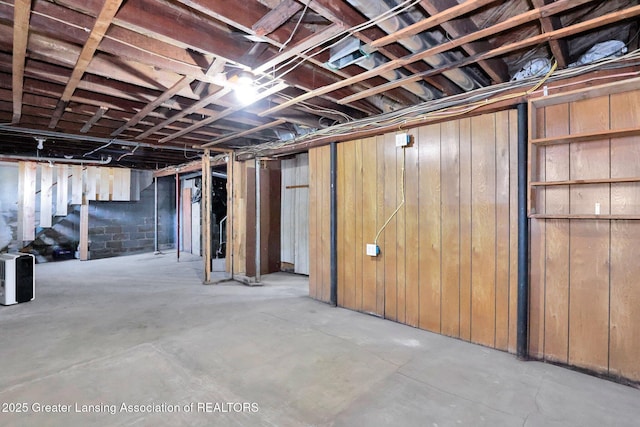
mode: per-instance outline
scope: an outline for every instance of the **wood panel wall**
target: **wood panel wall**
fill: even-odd
[[[283,270],[293,270],[295,273],[309,275],[309,243],[308,239],[309,227],[309,159],[307,153],[301,153],[290,159],[282,160],[281,165],[282,174],[281,193],[281,262]]]
[[[531,219],[531,236],[530,353],[535,357],[580,367],[636,381],[640,380],[640,271],[640,220],[576,219]],[[538,148],[540,178],[547,181],[629,177],[640,177],[640,136],[593,141]],[[538,109],[536,134],[541,138],[603,130],[640,127],[640,90],[565,103]],[[595,203],[600,203],[601,214],[617,214],[640,215],[640,183],[612,183],[550,187],[538,192],[536,202],[540,204],[540,211],[550,214],[594,214]]]
[[[516,351],[517,246],[517,115],[514,110],[411,129],[413,144],[405,149],[395,147],[395,133],[338,144],[338,305],[377,315],[420,328],[505,350]],[[310,296],[327,302],[329,294],[329,147],[310,150],[310,249],[311,253]],[[383,225],[402,202],[404,186],[404,204],[380,234],[377,241],[382,253],[377,257],[365,256],[365,244],[372,243]]]
[[[319,147],[309,150],[309,275],[309,292],[311,297],[326,302],[330,301],[330,177],[330,146]]]

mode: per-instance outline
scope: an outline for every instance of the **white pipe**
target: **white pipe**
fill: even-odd
[[[101,160],[79,159],[54,158],[50,157],[25,156],[19,155],[10,155],[0,154],[0,160],[6,160],[4,159],[43,162],[62,163],[85,164],[90,164],[105,165],[110,163],[112,159],[111,155],[105,159]]]

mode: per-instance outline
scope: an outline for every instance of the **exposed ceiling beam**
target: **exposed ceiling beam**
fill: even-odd
[[[216,57],[212,62],[206,71],[204,76],[211,77],[216,76],[224,71],[225,66],[227,62],[224,58]],[[201,96],[204,91],[209,85],[207,82],[200,81],[192,88],[194,95]]]
[[[294,0],[282,0],[277,6],[265,15],[251,27],[257,36],[263,36],[271,33],[282,25],[299,11],[302,9],[302,5]]]
[[[157,98],[149,103],[122,126],[110,135],[114,137],[120,134],[127,129],[136,125],[137,124],[150,113],[188,85],[193,81],[193,78],[183,77],[183,78]]]
[[[348,28],[355,27],[362,24],[366,21],[361,15],[353,10],[346,4],[329,0],[311,0],[310,8],[311,8],[333,22],[340,22]],[[425,81],[445,94],[449,95],[456,94],[461,92],[460,88],[450,80],[444,76],[433,76]],[[373,27],[353,34],[361,40],[364,44],[368,44],[377,39],[388,35],[377,27]],[[403,47],[398,45],[392,45],[378,50],[378,51],[392,61],[411,53]],[[432,67],[425,63],[418,63],[416,64],[407,64],[407,70],[412,73],[424,71]]]
[[[63,104],[66,104],[71,98],[95,53],[107,30],[111,24],[123,0],[106,0],[89,36],[78,58],[72,73],[59,102],[59,106],[55,111],[48,128],[55,128],[64,110]]]
[[[595,18],[562,28],[548,33],[543,33],[517,42],[511,43],[465,59],[452,64],[448,64],[426,73],[438,73],[454,68],[463,67],[481,60],[485,60],[550,41],[570,36],[635,17],[640,15],[640,5],[620,11],[614,12]],[[392,88],[396,85],[402,85],[421,78],[420,74],[408,78],[404,78],[390,84],[373,88],[343,99],[338,102],[345,103],[356,101],[364,97],[371,96],[383,92]],[[559,1],[548,6],[559,3]],[[580,0],[572,0],[576,2]]]
[[[467,34],[478,31],[478,26],[470,19],[465,17],[461,17],[457,19],[445,21],[440,24],[450,37],[459,38]],[[508,68],[504,60],[497,58],[484,61],[479,61],[478,64],[494,82],[501,83],[509,79]],[[429,14],[434,16],[443,11],[449,10],[459,4],[454,0],[422,0],[420,3]],[[469,43],[465,43],[460,47],[470,55],[476,55],[480,53],[491,49],[495,47],[485,40]]]
[[[86,123],[80,130],[81,133],[87,133],[95,123],[99,121],[108,110],[108,108],[106,107],[99,107],[99,108],[91,119],[88,121]]]
[[[552,54],[556,60],[560,68],[566,68],[569,63],[569,50],[567,41],[562,39],[550,40],[549,45]],[[559,17],[555,16],[549,17],[541,17],[540,20],[542,30],[546,33],[554,31],[562,27]],[[531,0],[534,7],[539,8],[552,2],[549,0]]]
[[[278,126],[287,122],[283,119],[279,119],[272,122],[253,128],[240,132],[228,135],[222,137],[201,145],[200,148],[206,148],[226,142],[230,140],[235,139],[249,135],[271,128]]]
[[[397,31],[384,37],[379,38],[371,42],[369,45],[372,49],[376,49],[428,30],[448,21],[478,9],[489,4],[496,2],[496,0],[469,0],[463,3],[431,15],[431,16]]]
[[[436,54],[456,48],[461,45],[485,38],[538,19],[542,16],[549,16],[566,11],[571,8],[576,7],[595,0],[558,0],[554,3],[518,15],[500,23],[465,36],[433,47],[421,52],[408,55],[352,77],[317,89],[306,93],[284,103],[265,111],[260,115],[268,115],[306,100],[324,94],[329,93],[346,86],[369,79],[381,73],[396,69]],[[412,81],[422,80],[422,75],[418,73],[408,78],[398,80],[382,86],[393,85],[397,87]],[[441,67],[436,70],[425,71],[424,73],[437,74],[443,68]],[[352,97],[342,98],[341,103],[349,103]],[[373,88],[369,93],[380,93],[377,88]],[[358,97],[362,92],[352,96]],[[456,67],[458,62],[451,65]],[[469,63],[474,62],[470,59]]]
[[[135,139],[138,140],[142,139],[150,135],[181,118],[187,115],[195,112],[201,108],[205,107],[210,104],[215,100],[227,94],[231,91],[232,88],[224,87],[195,103],[190,107],[185,109],[148,130],[137,136]]]
[[[165,143],[199,128],[207,125],[223,118],[246,107],[270,96],[289,87],[286,83],[282,82],[260,93],[251,101],[234,107],[230,107],[222,111],[216,115],[212,116],[200,121],[189,127],[188,127],[181,131],[159,140],[160,143]]]
[[[20,120],[22,112],[22,104],[24,77],[25,64],[29,30],[29,22],[31,11],[31,0],[16,0],[14,7],[13,49],[12,68],[13,108],[13,112],[12,123],[17,124]]]

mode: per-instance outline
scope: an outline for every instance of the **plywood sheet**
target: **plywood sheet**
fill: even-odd
[[[362,182],[363,188],[362,195],[363,199],[362,230],[364,244],[373,243],[376,232],[376,222],[377,208],[376,199],[378,195],[377,186],[377,159],[376,138],[369,138],[362,141]],[[377,293],[376,283],[377,267],[379,258],[375,257],[363,256],[362,279],[362,311],[377,314],[377,308],[376,297]],[[360,250],[362,251],[366,250],[364,246]]]
[[[414,144],[405,149],[405,160],[406,174],[405,178],[406,200],[404,209],[405,213],[405,267],[405,323],[412,326],[417,327],[419,323],[419,275],[420,265],[419,246],[419,230],[420,226],[419,219],[419,152],[420,146],[418,129],[413,129],[409,131]]]
[[[79,165],[72,165],[71,168],[71,195],[70,204],[75,205],[79,205],[82,203],[83,193],[83,167]]]
[[[37,164],[33,162],[19,162],[18,204],[18,223],[17,236],[18,240],[27,241],[31,241],[35,239],[35,220],[36,198],[36,188]]]
[[[112,193],[113,183],[112,179],[113,179],[111,168],[103,167],[99,167],[98,172],[99,176],[97,182],[97,200],[102,201],[109,201]]]
[[[131,201],[131,169],[125,168],[111,168],[112,180],[112,195],[111,200],[116,201]]]
[[[97,200],[97,188],[99,177],[99,169],[94,166],[87,166],[85,173],[86,173],[84,183],[86,199],[88,201],[93,201]]]

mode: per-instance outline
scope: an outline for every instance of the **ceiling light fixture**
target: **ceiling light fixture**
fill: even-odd
[[[46,138],[42,137],[34,137],[34,139],[38,142],[37,149],[37,150],[41,150],[44,148],[43,145],[46,140]]]
[[[257,97],[258,93],[257,89],[255,85],[254,76],[252,72],[246,71],[241,71],[237,77],[235,88],[234,88],[236,96],[240,102],[248,104],[253,102]]]

